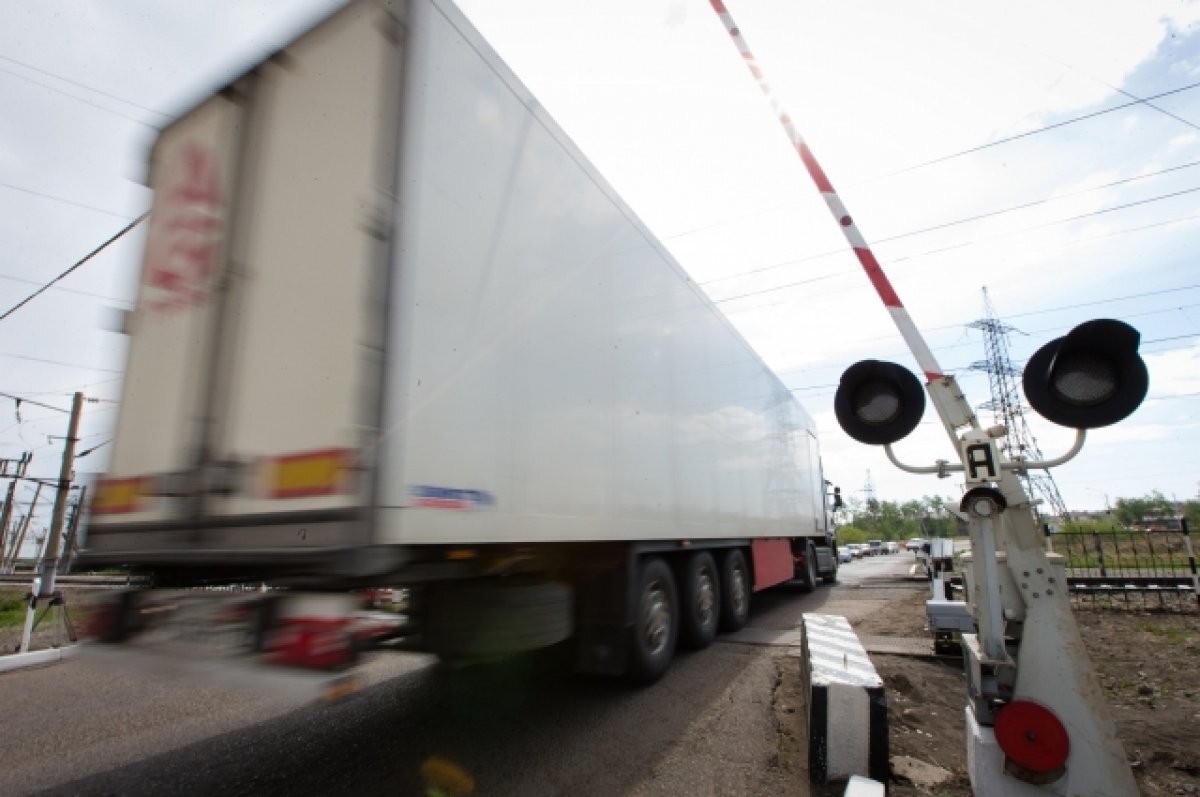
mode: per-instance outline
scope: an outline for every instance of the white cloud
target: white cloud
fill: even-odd
[[[1188,348],[1156,354],[1148,354],[1144,357],[1150,376],[1150,395],[1160,397],[1194,394],[1200,392],[1200,342]]]

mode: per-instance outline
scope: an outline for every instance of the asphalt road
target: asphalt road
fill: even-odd
[[[569,675],[553,655],[451,672],[418,654],[375,654],[364,667],[365,688],[335,703],[302,705],[285,697],[180,681],[161,674],[120,674],[75,661],[0,675],[5,731],[0,737],[0,793],[191,795],[424,794],[421,765],[432,756],[451,761],[475,778],[477,794],[635,794],[807,794],[807,787],[780,765],[779,735],[772,700],[782,678],[790,677],[785,632],[773,643],[771,633],[794,630],[803,611],[860,615],[887,604],[899,588],[885,577],[905,572],[913,557],[904,553],[843,565],[839,585],[805,595],[789,585],[756,595],[748,631],[719,641],[706,650],[680,654],[666,677],[648,688],[634,689],[622,681]]]

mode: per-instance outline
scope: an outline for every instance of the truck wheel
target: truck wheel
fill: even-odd
[[[720,629],[727,631],[735,631],[744,627],[748,618],[751,593],[750,573],[743,552],[736,548],[731,550],[722,558],[720,591]]]
[[[637,602],[635,610],[632,645],[630,651],[630,675],[637,680],[646,683],[654,682],[665,673],[671,661],[676,645],[679,622],[678,599],[672,571],[661,558],[647,558],[641,565],[638,576]]]
[[[817,573],[815,547],[810,543],[806,543],[804,551],[804,564],[796,574],[800,581],[802,591],[806,592],[810,592],[814,591],[817,585]]]
[[[681,607],[681,633],[684,644],[691,648],[700,649],[708,646],[716,636],[720,612],[719,595],[719,575],[712,555],[706,551],[694,552],[688,557],[680,597]]]
[[[839,561],[836,546],[831,548],[832,553],[831,557],[832,561],[832,570],[822,576],[824,583],[829,584],[835,584],[837,580],[837,574],[839,567]]]

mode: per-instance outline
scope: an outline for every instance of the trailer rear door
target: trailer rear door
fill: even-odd
[[[376,423],[389,228],[399,96],[399,25],[386,3],[358,2],[344,9],[162,132],[152,154],[151,182],[155,196],[111,468],[98,490],[88,548],[94,552],[149,549],[256,550],[342,546],[366,541],[359,511],[368,498]]]

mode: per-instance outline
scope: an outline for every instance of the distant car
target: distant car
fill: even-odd
[[[862,544],[851,543],[844,546],[850,553],[853,559],[859,559],[863,557]]]
[[[854,557],[853,552],[849,546],[840,546],[838,549],[838,558],[841,563],[851,562]]]
[[[905,545],[906,550],[916,552],[921,550],[926,541],[922,538],[910,538]]]
[[[891,554],[899,552],[899,544],[893,541],[889,541],[885,543],[886,553]]]
[[[868,547],[867,554],[873,556],[883,554],[885,551],[884,545],[882,540],[869,540],[867,544]]]

